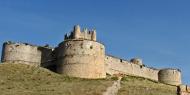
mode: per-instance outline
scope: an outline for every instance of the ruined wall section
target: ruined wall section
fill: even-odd
[[[54,60],[53,54],[54,48],[48,47],[40,47],[42,46],[38,47],[38,49],[41,53],[41,66],[45,68],[53,65],[54,64],[56,63],[53,62]]]
[[[121,74],[119,73],[130,75],[142,77],[147,78],[149,79],[158,81],[158,72],[159,70],[152,68],[147,67],[140,65],[134,64],[122,59],[117,58],[112,56],[107,55],[105,58],[106,71],[107,73],[112,75],[117,74]]]
[[[46,56],[44,60],[46,60],[47,57],[47,62],[41,64],[41,66],[50,70],[54,72],[56,72],[57,65],[58,59],[57,55],[58,57],[59,47],[54,47],[56,48],[52,49],[53,51],[52,52],[48,50],[46,51],[48,52],[44,51],[45,52],[47,53],[42,53],[45,55],[43,56]],[[51,53],[50,54],[50,52],[51,52]]]
[[[49,59],[50,61],[51,59],[51,53],[53,50],[54,49],[44,47],[40,47],[38,46],[32,45],[25,43],[19,43],[9,42],[5,42],[3,45],[2,58],[2,62],[14,63],[18,63],[34,65],[39,66],[42,64],[40,63],[47,63]]]
[[[159,71],[158,76],[158,77],[159,82],[166,83],[164,84],[176,85],[180,85],[181,83],[181,71],[177,69],[176,69],[166,68],[168,69],[163,69]]]
[[[100,78],[105,78],[106,76],[104,61],[105,57],[105,49],[103,44],[93,41],[85,40],[67,40],[59,44],[58,53],[57,72],[61,74],[74,77],[87,78],[93,79]]]

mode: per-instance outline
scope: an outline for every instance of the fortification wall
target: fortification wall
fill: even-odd
[[[119,73],[130,75],[142,77],[158,81],[158,70],[156,69],[150,68],[143,66],[131,63],[125,60],[120,59],[112,56],[108,56],[108,54],[105,58],[106,71],[107,73],[112,75],[117,74],[121,74]]]
[[[58,53],[57,72],[62,74],[74,77],[87,78],[105,78],[106,76],[104,61],[105,55],[105,50],[104,45],[94,41],[84,40],[67,40],[59,44]]]
[[[180,71],[177,69],[172,69],[168,68],[170,69],[164,69],[160,70],[158,74],[158,78],[159,82],[160,82],[172,85],[180,85],[181,83],[181,71]]]
[[[5,42],[3,45],[2,58],[2,62],[18,63],[22,63],[27,64],[40,66],[42,62],[43,63],[46,63],[51,57],[51,55],[52,49],[43,47],[40,47],[32,45],[21,43]]]

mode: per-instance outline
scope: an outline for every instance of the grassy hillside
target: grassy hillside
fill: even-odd
[[[177,95],[177,87],[173,86],[171,86],[159,83],[149,80],[143,78],[135,77],[127,76],[129,77],[122,78],[121,85],[121,89],[119,91],[118,95]]]
[[[115,78],[111,78],[95,80],[91,80],[74,78],[64,77],[60,75],[43,68],[35,67],[27,65],[19,64],[0,64],[0,95],[102,95],[102,93],[106,91],[106,89],[112,85],[116,79]],[[118,93],[118,95],[176,95],[176,87],[165,85],[141,78],[133,77],[128,77],[130,76],[123,78],[121,82],[121,88]]]
[[[108,87],[112,85],[113,81],[111,80],[89,80],[72,78],[64,77],[60,75],[54,73],[42,68],[37,68],[32,66],[20,64],[0,64],[0,95],[102,95],[102,94],[106,89]]]

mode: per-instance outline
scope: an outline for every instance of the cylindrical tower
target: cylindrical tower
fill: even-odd
[[[105,49],[104,45],[95,41],[90,40],[78,39],[70,39],[72,40],[67,40],[59,44],[58,61],[57,68],[57,72],[68,76],[84,78],[94,79],[101,78],[105,78],[106,76],[105,68],[104,63],[105,53]]]
[[[41,62],[41,53],[37,46],[28,45],[28,44],[17,43],[5,42],[3,45],[2,58],[2,62],[15,63],[19,63],[28,64],[35,65],[39,66]]]
[[[166,83],[164,84],[176,85],[180,85],[181,83],[181,71],[177,69],[164,69],[160,70],[158,74],[158,78],[159,82]]]

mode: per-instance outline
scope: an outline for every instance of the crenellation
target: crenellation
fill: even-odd
[[[96,30],[93,30],[92,33],[91,37],[93,38],[90,38],[94,41],[96,41]]]
[[[66,34],[64,39],[67,40],[77,39],[88,40],[96,41],[96,30],[89,30],[89,32],[87,28],[82,29],[84,30],[82,32],[79,25],[76,25],[73,30],[69,36]]]
[[[80,27],[81,26],[78,25],[74,26],[73,35],[74,35],[74,39],[78,39],[81,38],[81,34]]]
[[[65,33],[64,40],[68,39],[67,33],[66,35]]]
[[[86,28],[84,28],[83,31],[84,35],[83,33],[84,36],[84,39],[88,39],[88,29]]]
[[[5,42],[2,44],[9,45],[22,46],[27,46],[36,47],[38,45],[33,45],[28,43],[24,43],[16,42],[9,41]]]

